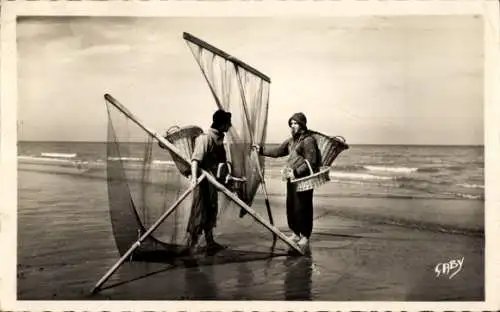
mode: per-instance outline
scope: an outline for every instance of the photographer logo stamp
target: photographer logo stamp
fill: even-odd
[[[464,257],[461,257],[463,258],[450,260],[447,262],[439,263],[435,266],[434,270],[436,274],[437,279],[438,278],[442,276],[448,276],[450,280],[451,279],[461,271],[464,261]]]

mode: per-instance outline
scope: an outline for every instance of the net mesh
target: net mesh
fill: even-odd
[[[266,138],[270,80],[266,77],[220,50],[186,33],[184,37],[208,84],[218,108],[223,109],[232,113],[232,127],[229,131],[227,138],[229,147],[228,156],[233,166],[233,174],[238,177],[247,177],[247,182],[239,195],[247,204],[251,204],[262,180],[258,170],[264,170],[264,159],[251,151],[251,144],[257,144],[262,145]]]
[[[107,171],[107,180],[111,219],[118,250],[123,255],[132,244],[153,225],[187,188],[186,178],[179,174],[177,170],[154,139],[132,122],[124,115],[107,102],[108,111]],[[152,234],[141,246],[140,251],[145,252],[157,249],[175,251],[185,243],[185,238],[181,235],[185,229],[189,211],[189,195]]]

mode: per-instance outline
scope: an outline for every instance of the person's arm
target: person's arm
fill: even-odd
[[[198,166],[198,162],[197,160],[193,160],[191,163],[191,173],[197,173],[195,174],[191,174],[191,184],[192,186],[196,185],[197,179]]]
[[[198,175],[198,168],[199,164],[203,159],[208,149],[208,137],[205,135],[201,135],[196,138],[194,146],[193,153],[191,159],[191,183],[195,185]]]
[[[276,158],[281,157],[283,157],[289,154],[288,146],[289,142],[289,140],[285,140],[282,144],[275,148],[266,148],[262,145],[259,150],[259,154],[268,157]]]
[[[313,170],[316,171],[320,166],[319,154],[320,154],[318,146],[316,140],[310,136],[305,138],[303,142],[302,153],[303,156],[298,165],[293,171],[294,177],[303,177],[311,174],[310,170],[305,160],[309,162]]]

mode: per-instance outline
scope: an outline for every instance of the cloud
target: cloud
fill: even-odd
[[[56,18],[48,17],[22,20],[19,24],[20,114],[30,139],[58,140],[57,130],[72,126],[72,137],[91,140],[104,139],[106,118],[102,97],[107,91],[115,95],[153,127],[164,128],[169,124],[206,124],[215,104],[201,73],[182,36],[182,31],[190,32],[263,71],[272,78],[269,115],[270,125],[284,125],[267,127],[269,141],[279,141],[288,135],[285,119],[295,111],[306,111],[313,127],[339,135],[348,134],[350,142],[371,143],[400,142],[406,134],[415,142],[482,141],[482,107],[482,28],[480,20],[470,17],[426,17],[287,19],[255,18]],[[444,117],[453,121],[443,126]]]

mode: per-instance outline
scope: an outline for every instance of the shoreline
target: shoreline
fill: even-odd
[[[368,146],[379,146],[383,147],[386,146],[419,147],[471,147],[484,148],[484,144],[421,144],[399,144],[395,143],[391,144],[384,144],[362,143],[349,143],[349,146],[357,146],[361,147]],[[38,144],[42,143],[49,144],[60,144],[64,143],[75,144],[105,144],[109,142],[106,140],[99,141],[93,140],[86,141],[82,140],[78,141],[61,141],[39,140],[17,140],[17,144]],[[264,144],[274,146],[282,144],[282,140],[278,142],[270,142]],[[144,141],[132,141],[129,143],[138,144],[144,144]],[[287,138],[283,138],[284,141]]]
[[[327,214],[354,220],[405,227],[436,232],[484,237],[484,202],[455,199],[408,199],[386,198],[338,197],[334,196],[328,197],[314,197],[315,218]],[[273,212],[279,209],[285,210],[285,196],[270,196],[270,202]],[[255,202],[263,203],[263,197],[259,193]]]
[[[322,186],[314,192],[314,201],[315,217],[325,213],[355,220],[360,220],[375,223],[386,224],[440,232],[484,237],[485,214],[484,209],[484,200],[469,199],[415,198],[398,197],[348,196],[328,192],[334,189],[338,186],[330,182],[330,184]],[[273,179],[266,179],[267,190],[273,212],[285,211],[285,196],[286,190],[283,182]],[[20,171],[21,175],[32,175],[49,176],[53,179],[62,178],[75,178],[78,183],[90,183],[101,184],[105,191],[107,188],[105,179],[100,172],[98,176],[89,175],[85,176],[59,172],[54,174],[34,171]],[[254,203],[264,204],[264,196],[259,188],[255,197]],[[186,184],[185,178],[181,178],[177,183]],[[22,184],[18,187],[22,190]]]

